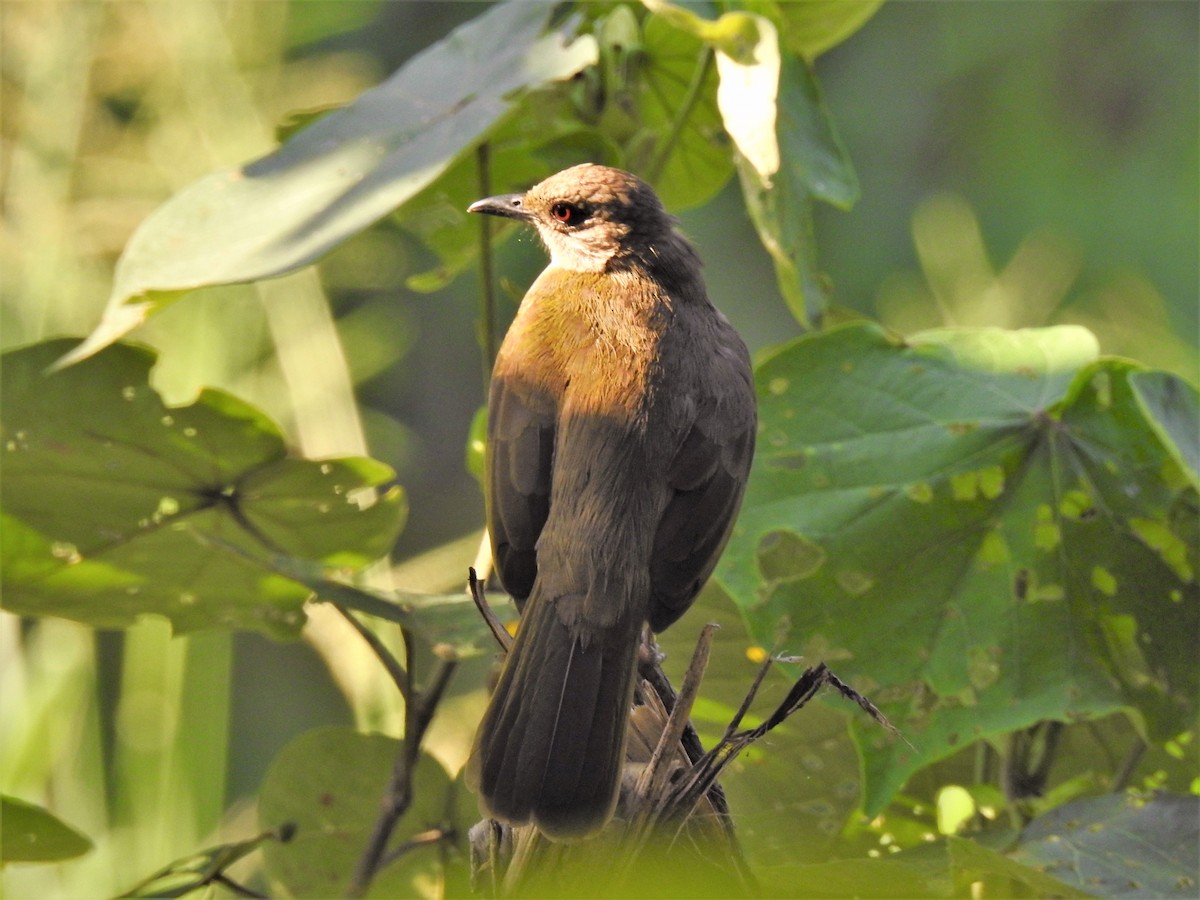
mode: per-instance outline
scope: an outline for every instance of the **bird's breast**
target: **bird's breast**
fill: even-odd
[[[530,287],[503,343],[496,365],[496,376],[518,380],[556,399],[562,414],[606,415],[625,420],[643,413],[666,319],[662,314],[663,301],[653,282],[592,272],[579,272],[550,267]]]

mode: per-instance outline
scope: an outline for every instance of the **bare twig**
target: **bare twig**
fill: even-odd
[[[859,692],[847,685],[830,671],[828,675],[828,683],[833,687],[844,697],[852,701],[867,713],[873,720],[907,745],[913,752],[918,752],[916,747],[909,741],[872,702]]]
[[[407,706],[404,744],[395,762],[390,780],[381,802],[381,809],[358,863],[346,894],[351,897],[363,897],[384,861],[386,847],[397,823],[412,803],[412,776],[418,758],[420,745],[441,695],[456,665],[453,661],[441,661],[435,677],[434,684],[425,696]]]
[[[456,667],[456,662],[449,660],[440,661],[427,691],[418,692],[413,678],[414,666],[413,638],[407,629],[402,629],[408,660],[404,741],[393,767],[375,824],[357,864],[347,891],[349,897],[363,897],[380,868],[384,865],[387,844],[397,824],[412,803],[412,779],[422,741],[446,687]]]
[[[237,896],[248,898],[267,898],[268,895],[255,891],[235,881],[223,873],[214,877],[211,882],[220,884]]]
[[[750,687],[747,691],[738,709],[728,725],[722,740],[727,740],[738,728],[757,694],[766,675],[774,663],[774,657],[769,654],[760,666]]]
[[[770,715],[755,728],[739,728],[774,662],[795,660],[774,655],[760,666],[745,696],[717,745],[705,753],[688,719],[708,660],[715,625],[703,630],[678,695],[662,671],[660,657],[651,635],[645,632],[638,659],[639,683],[629,733],[629,774],[644,766],[623,790],[617,820],[624,832],[612,835],[619,848],[621,862],[613,868],[611,886],[618,891],[633,887],[638,865],[655,836],[667,839],[668,846],[690,844],[699,858],[718,867],[751,897],[757,892],[756,881],[742,857],[718,777],[738,754],[805,706],[826,685],[852,701],[893,734],[900,734],[868,699],[833,674],[824,663],[805,669]],[[533,825],[514,828],[487,821],[471,830],[475,875],[490,874],[493,890],[506,897],[527,887],[535,862],[551,871],[572,865],[572,846],[547,841]],[[484,617],[491,620],[480,586],[472,579],[472,593]],[[496,640],[508,644],[507,631]]]
[[[649,762],[638,779],[636,793],[639,798],[651,798],[659,796],[665,786],[670,767],[664,764],[681,740],[684,729],[688,721],[710,654],[712,641],[718,626],[710,623],[702,630],[676,702]]]
[[[386,867],[411,851],[419,848],[454,841],[456,836],[452,829],[432,828],[413,836],[384,855],[380,863],[380,868]]]
[[[369,646],[381,663],[401,694],[407,705],[410,699],[409,694],[408,673],[377,635],[363,624],[351,611],[339,604],[332,603],[333,608],[342,615]],[[407,635],[407,629],[401,632]]]
[[[513,638],[492,610],[487,600],[483,583],[477,576],[474,568],[469,568],[468,573],[468,582],[470,593],[478,610],[499,644],[506,654],[511,647]]]
[[[1137,766],[1148,747],[1147,743],[1139,736],[1135,736],[1135,743],[1122,762],[1113,779],[1112,792],[1117,793],[1125,790],[1128,785]]]

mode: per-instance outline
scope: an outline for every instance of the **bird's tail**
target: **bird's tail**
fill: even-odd
[[[600,829],[614,813],[623,763],[626,726],[632,698],[640,621],[619,621],[602,628],[587,627],[585,635],[565,623],[553,603],[537,596],[536,587],[522,615],[520,628],[478,732],[468,767],[467,782],[478,793],[483,809],[491,817],[517,825],[532,822],[551,838],[575,839]]]

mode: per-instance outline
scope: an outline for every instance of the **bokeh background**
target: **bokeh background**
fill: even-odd
[[[862,30],[814,64],[826,102],[859,174],[863,197],[850,213],[823,207],[816,218],[819,256],[836,304],[833,319],[867,315],[905,332],[943,324],[1019,327],[1077,321],[1096,332],[1104,349],[1197,379],[1200,318],[1200,6],[1187,0],[1046,3],[886,3]],[[167,4],[132,0],[4,0],[0,5],[0,213],[0,345],[7,348],[53,336],[86,334],[100,318],[120,250],[137,224],[172,193],[204,174],[264,154],[290,113],[346,102],[481,9],[480,3],[371,0],[191,0]],[[485,395],[478,336],[478,281],[468,274],[433,294],[410,291],[405,278],[425,268],[418,249],[386,220],[337,250],[317,268],[348,360],[370,453],[395,467],[412,509],[396,558],[405,559],[462,539],[446,559],[467,558],[481,521],[482,495],[464,465],[470,424]],[[156,383],[171,398],[183,401],[201,384],[221,385],[295,425],[264,302],[287,303],[286,290],[268,299],[251,287],[230,287],[169,307],[133,336],[163,350]],[[318,656],[305,644],[281,645],[245,634],[234,641],[231,764],[224,803],[252,796],[271,757],[291,736],[320,723],[352,721],[350,712]],[[732,182],[706,207],[678,212],[706,262],[710,292],[757,351],[800,334],[776,290],[774,275]],[[499,252],[504,315],[544,262],[539,245],[529,236],[508,240]],[[93,657],[102,713],[112,704],[124,647],[121,635],[102,635]],[[47,758],[71,751],[71,728],[44,740]],[[1,633],[8,649],[17,647],[18,625],[6,618]],[[120,725],[104,724],[103,745],[121,741]],[[0,774],[25,771],[9,756]]]

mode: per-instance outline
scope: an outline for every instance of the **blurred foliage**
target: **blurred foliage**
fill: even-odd
[[[461,209],[475,195],[519,188],[565,164],[587,157],[649,173],[700,248],[711,293],[763,358],[778,366],[801,323],[868,314],[906,335],[943,325],[1012,328],[1083,324],[1099,339],[1101,353],[1131,356],[1194,381],[1197,376],[1200,186],[1195,68],[1200,14],[1193,3],[1025,4],[1019,17],[1000,4],[748,3],[738,6],[589,4],[572,25],[596,40],[599,64],[556,90],[530,92],[492,133],[491,184],[480,184],[472,146],[398,211],[341,244],[312,268],[273,282],[208,288],[152,317],[136,334],[161,354],[149,384],[168,406],[196,404],[200,388],[220,388],[278,422],[287,443],[309,457],[371,455],[395,470],[412,506],[396,559],[430,549],[397,582],[434,593],[454,590],[473,555],[479,519],[479,491],[461,456],[481,397],[475,275],[478,234]],[[156,208],[198,179],[274,152],[277,128],[299,110],[328,120],[405,61],[485,10],[475,3],[191,0],[179,3],[44,1],[0,4],[4,58],[0,131],[0,343],[6,348],[90,331],[101,315],[120,252]],[[356,639],[315,614],[304,644],[269,648],[256,636],[207,633],[173,640],[159,621],[104,635],[55,618],[24,624],[1,617],[0,790],[45,807],[94,840],[96,850],[67,865],[4,870],[11,896],[113,893],[200,846],[233,847],[254,828],[247,805],[280,747],[315,725],[348,721],[398,734],[404,712]],[[914,774],[889,806],[870,818],[858,811],[864,785],[840,706],[830,702],[733,766],[727,784],[748,853],[768,886],[818,885],[865,894],[999,892],[1017,896],[1060,892],[1088,872],[1044,872],[1032,832],[1014,857],[988,849],[1017,840],[1019,817],[1117,786],[1196,791],[1197,741],[1189,728],[1145,746],[1139,718],[1120,714],[1067,726],[1043,795],[1014,805],[993,785],[1012,747],[995,735]],[[748,130],[783,147],[782,189],[768,194],[752,137],[729,143],[714,89],[726,72],[698,64],[710,50],[755,71],[766,32],[762,15],[783,41],[782,122]],[[725,592],[714,583],[688,621],[714,617],[727,623],[697,721],[704,734],[720,733],[772,631],[760,623],[751,638]],[[1181,395],[1163,373],[1139,373],[1141,387],[1118,397],[1122,420],[1151,423],[1137,443],[1178,476],[1196,468],[1188,421],[1163,414]],[[480,711],[485,664],[466,665],[426,746],[453,777]],[[1146,659],[1133,613],[1111,616],[1099,640],[1121,679],[1153,694],[1160,674]],[[533,239],[498,244],[501,321],[544,260]],[[1103,841],[1112,818],[1120,851],[1159,828],[1161,806],[1139,821],[1123,809],[1089,810]],[[1166,530],[1141,524],[1142,548],[1170,562],[1188,525],[1184,506]],[[1104,406],[1105,390],[1082,382],[1068,403]],[[674,659],[687,657],[686,622],[664,637]],[[766,561],[776,572],[806,558],[803,543]],[[241,880],[262,885],[257,853],[235,864]],[[988,679],[988,660],[977,655],[967,676]],[[1119,387],[1132,367],[1100,364]],[[1100,594],[1115,585],[1088,570]],[[983,504],[992,481],[972,481]]]

